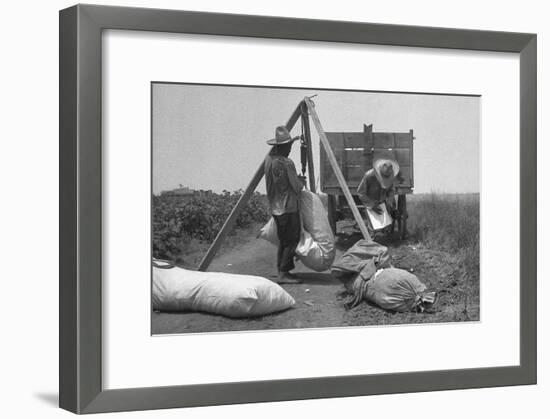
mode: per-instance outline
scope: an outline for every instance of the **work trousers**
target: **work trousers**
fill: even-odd
[[[299,212],[292,212],[279,215],[273,215],[277,228],[279,243],[277,255],[277,267],[279,272],[288,272],[295,268],[294,261],[295,251],[300,239],[300,235],[301,229]]]

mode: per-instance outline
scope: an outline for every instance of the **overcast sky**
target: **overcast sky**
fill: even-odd
[[[480,97],[387,93],[211,86],[157,83],[153,85],[152,109],[153,173],[153,194],[175,188],[180,184],[195,189],[211,189],[215,191],[245,189],[268,150],[266,140],[273,138],[276,126],[285,124],[290,115],[304,96],[319,95],[313,99],[323,127],[328,132],[338,131],[361,132],[364,124],[373,124],[373,131],[404,132],[414,129],[414,168],[415,192],[420,193],[433,191],[451,193],[480,192]],[[319,138],[311,123],[315,163],[315,169],[319,169]],[[299,146],[295,145],[291,156],[299,169]],[[300,135],[300,123],[293,129],[293,135]],[[257,189],[262,192],[266,189],[263,180]]]

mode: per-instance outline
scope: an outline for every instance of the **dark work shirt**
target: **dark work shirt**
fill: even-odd
[[[267,193],[271,214],[275,215],[279,215],[298,211],[298,197],[303,185],[298,177],[295,166],[292,160],[286,157],[275,154],[269,154],[266,158],[264,164],[264,169]]]
[[[370,169],[365,174],[358,187],[357,192],[361,200],[367,207],[371,209],[391,198],[393,198],[395,192],[393,186],[387,189],[383,189],[375,174],[374,169]]]

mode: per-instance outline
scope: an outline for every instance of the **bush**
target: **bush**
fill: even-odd
[[[468,275],[475,279],[479,279],[479,255],[480,249],[479,245],[480,229],[479,194],[455,195],[448,195],[432,193],[430,194],[411,196],[408,210],[409,214],[409,231],[417,240],[425,243],[433,248],[438,248],[457,255],[460,259],[464,270]]]
[[[224,191],[220,194],[211,194],[200,196],[194,196],[186,202],[180,198],[162,196],[153,196],[152,202],[153,234],[153,257],[171,260],[177,260],[183,246],[193,239],[207,242],[211,242],[220,230],[232,210],[243,193],[242,189],[234,192]],[[244,228],[255,222],[266,222],[268,218],[267,203],[265,196],[255,192],[239,215],[235,223],[235,228]]]

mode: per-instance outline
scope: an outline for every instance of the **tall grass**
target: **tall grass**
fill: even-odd
[[[479,194],[440,194],[433,192],[429,194],[412,195],[408,201],[409,223],[409,231],[414,238],[430,247],[437,248],[456,254],[462,264],[464,273],[474,280],[479,280],[479,239],[480,233]]]

